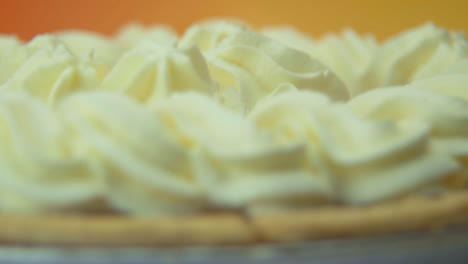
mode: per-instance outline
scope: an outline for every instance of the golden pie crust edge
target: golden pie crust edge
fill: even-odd
[[[468,223],[468,191],[461,191],[446,194],[437,198],[408,198],[403,200],[363,207],[328,207],[271,215],[254,216],[250,218],[234,213],[217,213],[201,215],[164,217],[165,218],[87,215],[80,216],[72,215],[0,215],[0,243],[4,245],[23,246],[97,246],[104,247],[127,246],[175,246],[198,245],[248,245],[273,242],[287,242],[311,240],[323,238],[338,238],[377,235],[407,231],[436,230],[452,225]]]

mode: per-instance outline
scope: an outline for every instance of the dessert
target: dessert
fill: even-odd
[[[394,232],[438,228],[468,221],[468,45],[462,34],[445,30],[429,24],[400,35],[383,43],[351,31],[317,40],[313,40],[290,28],[273,27],[258,31],[238,22],[210,21],[193,25],[180,37],[167,27],[146,28],[136,25],[129,26],[112,39],[82,31],[61,32],[37,37],[25,44],[10,36],[0,37],[0,221],[6,228],[0,229],[0,241],[4,243],[71,245],[154,245],[245,244],[379,234]]]

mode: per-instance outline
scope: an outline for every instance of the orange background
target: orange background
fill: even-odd
[[[174,0],[170,1],[152,0],[41,0],[15,0],[10,1],[0,0],[0,33],[18,34],[22,39],[29,39],[36,34],[72,28],[92,30],[108,34],[114,33],[121,25],[131,21],[140,21],[145,24],[162,23],[172,25],[180,32],[192,23],[200,19],[214,16],[223,17],[235,17],[245,20],[255,26],[260,26],[272,24],[291,24],[303,31],[317,36],[325,32],[338,31],[346,27],[352,27],[362,33],[369,32],[375,34],[381,39],[410,27],[416,26],[428,21],[432,21],[441,26],[451,29],[468,31],[468,0],[395,0],[391,1],[367,0],[326,0],[320,1],[308,0],[229,0],[204,0],[192,1]]]

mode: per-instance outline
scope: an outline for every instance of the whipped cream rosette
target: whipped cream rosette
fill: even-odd
[[[247,209],[253,212],[276,209],[291,209],[320,202],[332,195],[327,179],[317,175],[319,169],[312,164],[304,144],[300,142],[284,144],[276,143],[268,135],[261,133],[252,122],[243,118],[240,114],[226,109],[208,97],[190,93],[175,95],[155,107],[156,111],[170,126],[179,141],[197,153],[194,160],[196,170],[210,200],[214,207]]]
[[[102,198],[104,188],[102,176],[99,172],[97,161],[88,159],[85,153],[76,148],[77,143],[70,138],[67,130],[57,116],[43,103],[24,93],[1,93],[0,98],[0,175],[2,183],[0,187],[0,211],[4,213],[37,213],[64,210],[82,209],[88,205],[92,207],[95,199]]]
[[[351,100],[349,104],[352,110],[367,119],[378,120],[411,121],[421,121],[427,124],[431,127],[431,133],[432,137],[440,139],[454,139],[461,140],[460,143],[464,141],[468,142],[468,102],[460,98],[452,96],[447,96],[427,90],[410,87],[399,87],[375,90],[362,95]]]
[[[432,146],[441,152],[446,153],[458,159],[464,168],[455,178],[462,182],[461,185],[465,185],[468,181],[467,166],[466,160],[468,157],[468,101],[457,97],[457,92],[461,92],[466,89],[466,85],[460,85],[458,90],[452,86],[440,86],[436,85],[451,85],[449,81],[443,83],[437,83],[437,79],[447,77],[451,75],[445,75],[415,82],[415,87],[428,88],[424,89],[413,88],[411,84],[406,87],[380,89],[372,91],[355,98],[349,102],[350,107],[357,113],[367,119],[378,120],[392,120],[398,122],[412,122],[419,121],[425,123],[430,127],[431,140]],[[435,87],[434,90],[439,90],[450,95],[445,95],[430,91],[431,87]],[[424,86],[425,82],[434,79],[429,86]]]
[[[11,37],[6,39],[5,42],[10,43],[7,47],[9,49],[2,52],[0,62],[0,84],[2,84],[12,76],[16,71],[24,62],[27,58],[39,50],[43,49],[46,50],[53,50],[59,45],[59,41],[55,37],[47,36],[38,36],[34,38],[34,39],[27,43],[23,44],[19,42],[15,43],[11,43]]]
[[[331,115],[327,113],[324,119],[328,134],[323,138],[324,147],[331,159],[336,175],[340,177],[339,186],[339,196],[344,202],[354,204],[366,204],[399,197],[406,194],[419,193],[423,188],[449,176],[460,169],[457,162],[445,153],[435,151],[430,148],[429,129],[424,123],[412,122],[397,123],[389,121],[379,121],[371,122],[357,118],[343,107]],[[347,135],[343,135],[345,130]]]
[[[300,139],[307,144],[310,153],[318,152],[321,156],[323,166],[328,167],[321,171],[329,174],[321,177],[332,177],[328,179],[334,186],[336,198],[343,202],[353,204],[364,204],[397,197],[441,178],[458,169],[458,164],[447,155],[433,151],[429,147],[429,127],[419,122],[399,124],[391,121],[371,121],[362,119],[355,115],[346,106],[333,104],[316,94],[309,92],[290,91],[269,97],[257,105],[249,117],[257,123],[261,128],[279,135],[282,140]]]
[[[466,61],[468,57],[468,47],[463,34],[439,28],[431,24],[427,24],[392,38],[382,43],[378,43],[374,37],[366,35],[361,36],[351,30],[345,30],[341,35],[331,34],[313,41],[300,33],[289,29],[275,28],[266,30],[265,34],[290,46],[308,53],[331,69],[346,85],[352,98],[373,88],[407,84],[417,80],[423,79],[447,73],[466,73],[468,68]]]
[[[235,109],[244,112],[251,110],[257,101],[274,90],[281,84],[290,83],[301,89],[305,89],[317,91],[327,95],[334,100],[343,101],[348,99],[349,95],[343,83],[336,77],[334,73],[317,61],[313,59],[307,54],[288,47],[275,40],[254,32],[241,25],[225,23],[211,23],[204,25],[196,25],[188,30],[179,42],[179,46],[197,45],[202,50],[207,61],[212,78],[219,84],[221,97],[229,97],[225,100],[230,101],[231,94],[236,94],[241,102],[233,105],[244,105],[244,109]]]
[[[340,34],[328,34],[320,38],[312,39],[293,28],[287,27],[271,27],[263,30],[262,33],[290,47],[307,53],[313,58],[318,60],[333,71],[345,84],[351,97],[361,93],[369,86],[364,83],[371,66],[380,49],[380,45],[374,37],[370,35],[360,35],[351,29],[346,29]]]
[[[122,95],[109,93],[85,93],[73,95],[64,100],[59,109],[67,127],[76,135],[76,139],[88,153],[89,159],[98,160],[106,177],[107,198],[112,207],[119,211],[138,214],[153,214],[184,213],[203,208],[206,204],[202,190],[197,181],[190,164],[190,152],[174,140],[162,122],[158,119],[156,115],[136,102]]]
[[[108,70],[108,65],[97,62],[90,56],[78,57],[72,54],[66,45],[56,37],[50,36],[39,36],[27,44],[14,47],[10,52],[6,53],[0,63],[0,69],[6,69],[0,75],[0,81],[5,81],[0,86],[0,92],[13,91],[24,91],[41,99],[51,104],[63,97],[77,91],[97,89]]]
[[[451,32],[437,27],[432,24],[428,24],[401,34],[385,42],[372,62],[371,69],[367,74],[364,84],[366,89],[372,89],[378,87],[400,85],[407,84],[415,80],[426,78],[436,75],[443,72],[448,68],[464,59],[468,57],[468,46],[464,37],[461,33]]]
[[[151,40],[146,40],[140,42],[136,47],[124,53],[116,64],[106,77],[101,86],[101,90],[116,92],[125,94],[145,104],[153,104],[174,92],[191,91],[196,91],[209,94],[214,92],[215,84],[211,79],[204,59],[198,48],[193,46],[178,48],[170,45],[160,44]]]
[[[361,93],[367,84],[365,82],[366,75],[371,69],[373,60],[379,51],[379,45],[374,37],[369,35],[365,35],[361,36],[349,29],[344,31],[341,35],[328,35],[316,42],[311,55],[316,58],[332,70],[346,85],[352,98]]]

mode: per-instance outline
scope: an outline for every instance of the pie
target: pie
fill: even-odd
[[[435,230],[468,223],[468,43],[462,34],[427,24],[403,33],[383,42],[349,30],[314,40],[290,27],[271,27],[258,30],[239,22],[216,20],[196,23],[179,37],[170,27],[129,25],[112,38],[89,32],[72,30],[37,36],[27,43],[12,36],[0,36],[0,226],[0,243],[12,245],[123,246],[245,245],[341,237],[367,236],[418,230]]]

